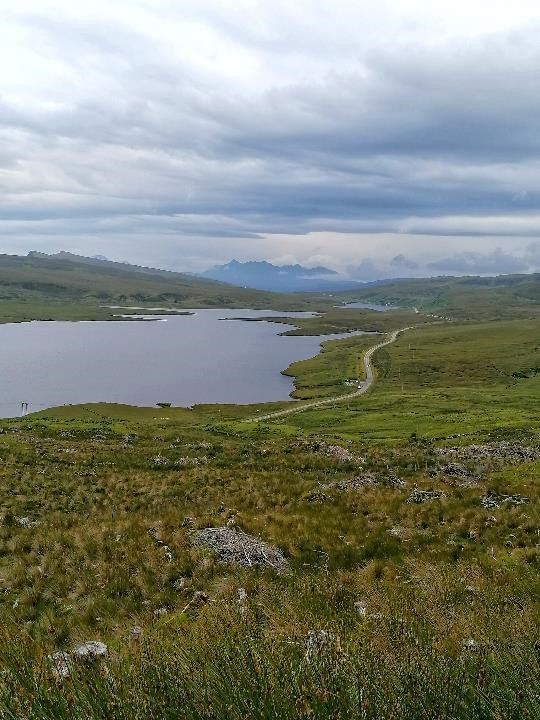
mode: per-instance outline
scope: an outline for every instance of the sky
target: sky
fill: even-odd
[[[162,0],[93,0],[92,4],[63,0],[0,0],[0,252],[69,251],[148,265],[195,272],[232,258],[327,266],[355,279],[451,274],[491,274],[540,271],[540,3],[521,0],[406,0]]]

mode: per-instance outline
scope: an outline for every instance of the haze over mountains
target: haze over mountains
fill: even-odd
[[[134,277],[141,274],[161,277],[172,283],[177,282],[184,286],[195,287],[207,287],[210,282],[215,290],[219,285],[263,292],[285,293],[316,292],[333,293],[368,290],[377,286],[413,282],[416,278],[406,271],[400,276],[390,274],[378,280],[369,281],[349,278],[326,266],[307,267],[300,264],[277,265],[267,261],[250,261],[242,262],[235,259],[223,265],[216,265],[201,273],[191,273],[112,260],[102,255],[88,257],[65,251],[50,254],[31,250],[26,256],[0,255],[0,272],[5,262],[14,270],[15,266],[32,267],[34,272],[47,273],[55,262],[61,264],[56,267],[71,268],[94,268],[94,272],[117,273],[130,273]],[[468,278],[481,282],[498,278],[503,285],[515,278],[530,278],[533,283],[538,282],[538,273],[517,274],[495,273],[445,273],[435,272],[430,277],[442,281],[462,278],[466,283]],[[423,279],[429,281],[429,277]]]
[[[228,263],[221,265],[217,265],[199,274],[204,277],[235,285],[257,289],[282,292],[323,291],[340,291],[360,287],[363,283],[345,279],[334,270],[323,266],[308,268],[299,264],[278,266],[266,261],[255,261],[241,262],[233,260]]]

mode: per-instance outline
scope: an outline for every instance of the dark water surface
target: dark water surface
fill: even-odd
[[[29,412],[60,405],[94,402],[111,402],[150,407],[161,401],[187,407],[197,403],[251,403],[286,400],[293,387],[291,379],[280,374],[290,363],[316,355],[323,339],[347,336],[285,337],[278,335],[289,328],[277,323],[228,321],[221,318],[252,318],[281,315],[270,311],[236,310],[196,310],[192,316],[170,316],[153,322],[36,322],[0,325],[0,417],[12,417],[21,414],[21,402],[27,402]],[[307,313],[286,313],[293,318]]]

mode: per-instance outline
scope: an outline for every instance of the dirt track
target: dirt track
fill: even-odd
[[[368,349],[365,353],[363,359],[366,379],[360,383],[357,390],[352,393],[336,396],[313,402],[302,404],[294,404],[290,407],[283,410],[272,412],[249,419],[254,422],[265,421],[278,418],[327,405],[352,399],[366,393],[374,382],[374,372],[372,362],[372,358],[374,353],[381,348],[395,342],[399,334],[415,326],[409,326],[388,333],[385,340]]]

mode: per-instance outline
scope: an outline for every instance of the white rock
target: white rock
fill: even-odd
[[[68,678],[70,675],[70,654],[64,651],[56,651],[46,657],[51,666],[53,675],[58,680],[62,680]]]
[[[93,660],[102,659],[108,656],[108,646],[101,642],[93,640],[82,643],[76,646],[73,651],[73,657],[78,660]]]
[[[26,528],[24,529],[29,529],[37,526],[38,522],[33,520],[29,517],[20,517],[16,518],[16,520],[17,524],[21,527]]]

